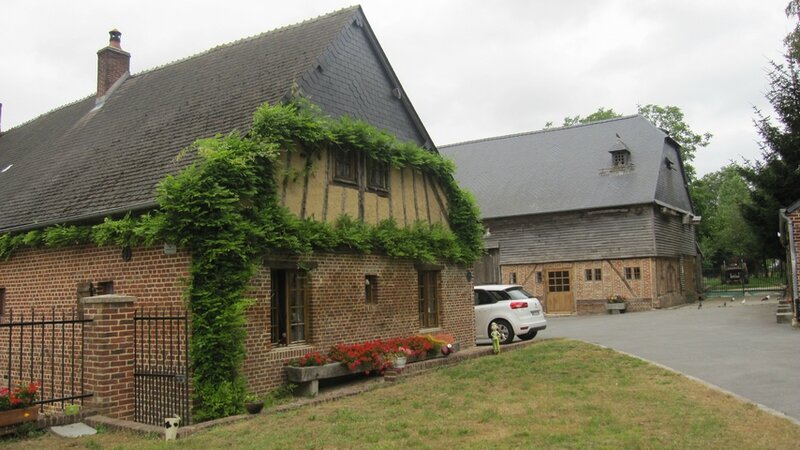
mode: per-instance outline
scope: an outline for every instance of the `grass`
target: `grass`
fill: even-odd
[[[570,340],[545,340],[520,350],[477,359],[411,378],[357,396],[277,414],[265,414],[254,419],[221,426],[171,443],[127,433],[105,431],[95,436],[70,441],[50,435],[6,444],[23,448],[148,449],[152,448],[307,449],[330,448],[423,448],[495,449],[508,448],[607,449],[632,448],[703,449],[796,448],[800,439],[800,427],[681,376],[607,349]]]

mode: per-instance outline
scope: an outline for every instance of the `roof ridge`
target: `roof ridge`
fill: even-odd
[[[467,144],[514,138],[530,135],[541,134],[589,126],[616,121],[631,119],[637,117],[643,117],[638,113],[636,114],[628,115],[581,124],[551,128],[546,128],[538,130],[510,134],[498,136],[465,141],[449,144],[437,146],[439,149],[457,146]]]
[[[9,128],[9,129],[0,131],[0,136],[1,136],[11,131],[26,125],[39,119],[40,118],[69,107],[75,105],[95,96],[97,94],[93,93],[86,96],[80,98],[76,100],[55,107],[43,113],[36,115],[36,116]]]
[[[296,28],[306,24],[312,22],[335,16],[352,10],[353,11],[360,9],[360,5],[354,5],[336,10],[319,16],[303,20],[303,21],[275,28],[253,35],[215,46],[195,54],[174,60],[131,75],[132,78],[142,75],[148,74],[186,61],[201,57],[213,52],[232,47],[256,40],[270,34],[274,34]]]
[[[203,56],[212,52],[231,47],[255,40],[269,34],[276,33],[301,26],[310,22],[320,20],[351,11],[356,11],[360,9],[360,5],[357,4],[352,6],[342,8],[292,24],[286,25],[259,33],[251,36],[242,38],[226,43],[215,46],[198,53],[174,60],[130,75],[129,79],[150,73],[196,58]],[[60,105],[12,127],[6,130],[2,130],[1,135],[26,125],[52,113],[74,105],[96,95],[95,92],[74,101]]]

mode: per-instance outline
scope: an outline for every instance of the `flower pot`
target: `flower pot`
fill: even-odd
[[[256,402],[247,402],[245,405],[246,409],[249,414],[256,414],[260,413],[264,406],[264,402],[263,401],[260,401]]]
[[[394,359],[392,364],[395,369],[402,369],[406,366],[407,360],[408,359],[404,356],[399,356]]]
[[[15,409],[4,411],[0,411],[0,426],[5,426],[37,420],[39,411],[39,405],[35,405],[27,408]]]

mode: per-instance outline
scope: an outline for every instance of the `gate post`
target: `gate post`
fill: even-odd
[[[84,374],[85,390],[94,394],[87,406],[101,414],[120,419],[132,419],[134,412],[134,368],[135,362],[134,333],[135,297],[116,295],[102,295],[81,299],[84,318],[93,320],[84,325]]]

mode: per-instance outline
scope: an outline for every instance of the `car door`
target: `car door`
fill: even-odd
[[[474,304],[476,327],[476,338],[481,339],[485,339],[489,338],[488,330],[489,324],[492,318],[492,311],[496,302],[496,300],[487,292],[483,290],[474,290]]]

